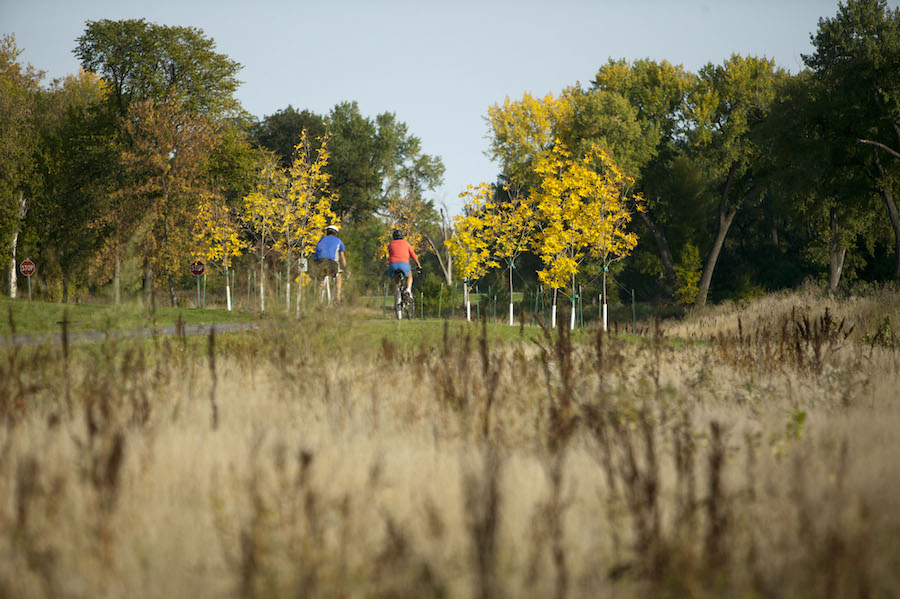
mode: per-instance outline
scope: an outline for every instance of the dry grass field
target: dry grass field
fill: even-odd
[[[0,349],[0,597],[263,597],[900,597],[900,338],[900,294],[884,290],[873,297],[836,301],[809,292],[769,296],[750,304],[712,307],[678,321],[643,324],[641,336],[552,333],[498,341],[480,325],[451,322],[434,337],[418,333],[424,322],[382,323],[377,339],[353,336],[355,312],[312,313],[295,323],[274,324],[255,332],[193,340],[120,341],[90,346]]]

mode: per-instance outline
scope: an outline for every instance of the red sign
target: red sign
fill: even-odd
[[[199,276],[203,275],[205,271],[205,267],[203,262],[199,261],[194,261],[196,262],[192,263],[190,268],[191,272],[194,276]]]
[[[33,275],[36,269],[35,264],[29,259],[25,259],[20,265],[19,269],[22,275],[29,277]]]

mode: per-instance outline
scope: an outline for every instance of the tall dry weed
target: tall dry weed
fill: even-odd
[[[0,594],[19,597],[220,596],[249,597],[548,597],[894,596],[900,593],[900,511],[896,506],[895,456],[900,449],[897,352],[865,339],[841,305],[811,306],[776,298],[692,324],[693,342],[674,338],[682,323],[660,322],[644,326],[640,338],[595,329],[580,337],[565,329],[541,332],[539,341],[489,342],[488,328],[447,323],[437,346],[408,349],[388,336],[378,351],[320,351],[343,330],[343,323],[307,314],[297,322],[237,337],[215,335],[202,344],[185,340],[107,341],[95,347],[5,348],[1,357],[0,404],[6,426],[0,429]],[[15,371],[26,361],[32,364],[28,379]]]

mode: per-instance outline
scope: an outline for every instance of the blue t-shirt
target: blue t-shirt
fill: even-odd
[[[327,258],[337,261],[339,260],[338,254],[345,251],[345,247],[342,241],[335,235],[326,235],[317,244],[313,259]]]

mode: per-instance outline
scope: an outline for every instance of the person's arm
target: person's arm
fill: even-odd
[[[347,262],[345,256],[345,252],[343,251],[339,251],[339,260],[341,265],[345,270],[347,267]]]
[[[417,256],[414,250],[411,245],[412,244],[408,244],[408,251],[411,258],[414,259],[419,269],[420,268],[421,270],[421,265]]]

